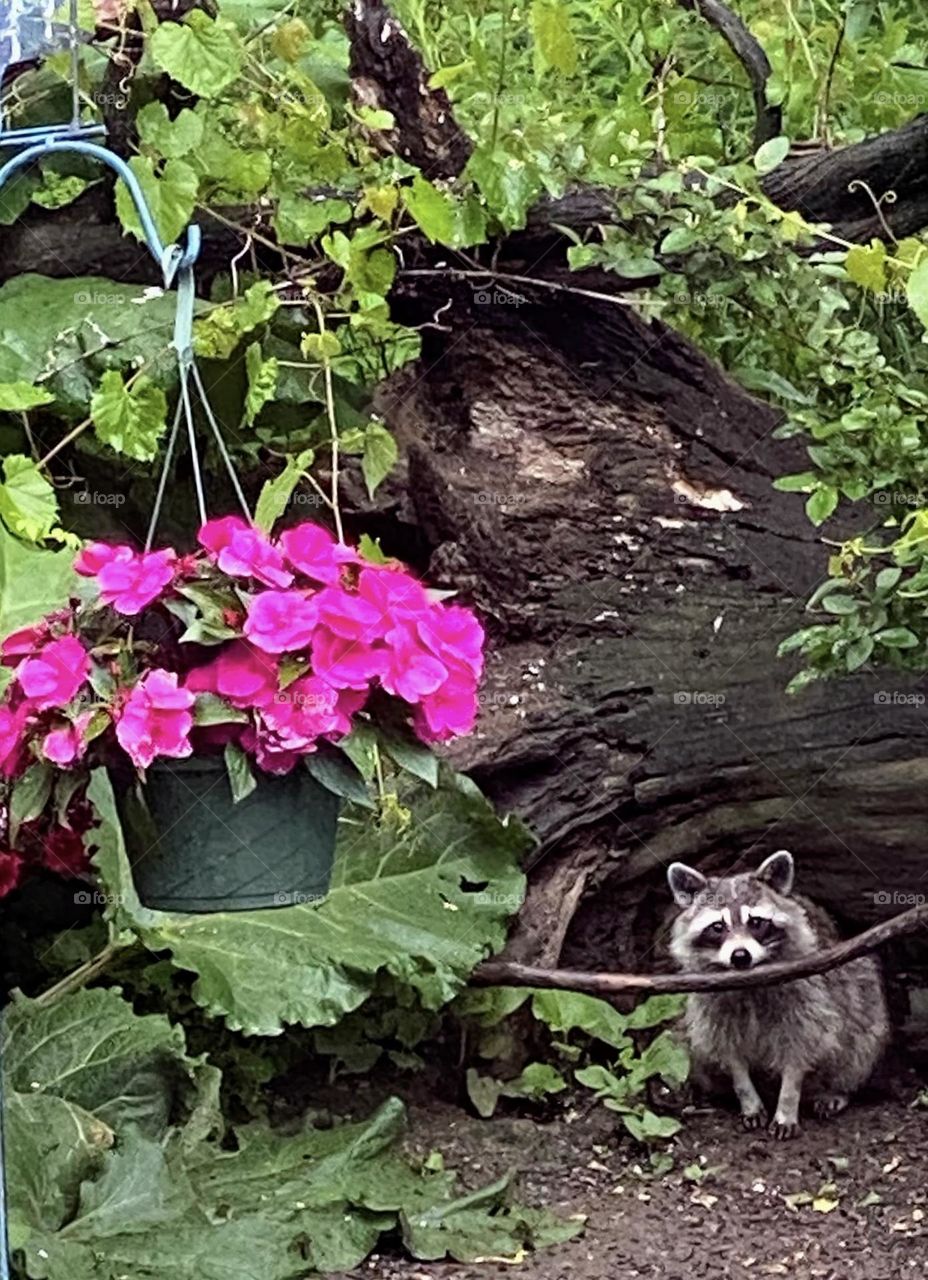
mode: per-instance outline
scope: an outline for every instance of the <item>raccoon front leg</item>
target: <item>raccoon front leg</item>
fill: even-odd
[[[743,1127],[749,1130],[762,1127],[767,1118],[763,1103],[753,1083],[748,1066],[743,1060],[732,1062],[730,1068],[733,1084],[740,1106]]]
[[[785,1065],[782,1072],[777,1106],[771,1128],[774,1137],[780,1140],[792,1138],[799,1134],[799,1109],[803,1079],[806,1073],[806,1068],[794,1063]]]

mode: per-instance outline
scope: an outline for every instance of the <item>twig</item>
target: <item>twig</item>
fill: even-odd
[[[762,966],[753,970],[704,973],[675,973],[643,974],[588,972],[563,969],[548,969],[500,960],[489,960],[480,965],[471,977],[472,984],[564,989],[602,995],[676,993],[721,991],[771,985],[827,972],[873,951],[888,941],[928,928],[928,906],[927,902],[874,926],[853,938],[793,961]]]
[[[659,300],[644,300],[640,297],[630,298],[581,288],[551,281],[487,269],[481,270],[469,270],[453,267],[446,268],[418,268],[399,271],[401,278],[424,277],[439,277],[470,278],[497,281],[504,281],[580,296],[621,306],[633,307],[650,306],[665,306],[666,302]]]
[[[104,972],[111,962],[124,949],[120,944],[110,943],[102,951],[38,996],[34,1003],[41,1005],[51,1004],[59,997],[79,990]]]
[[[754,149],[783,132],[781,107],[768,103],[766,89],[768,80],[772,74],[772,67],[763,48],[739,16],[719,0],[678,0],[683,8],[697,12],[719,32],[743,66],[751,84],[756,114],[754,137]]]

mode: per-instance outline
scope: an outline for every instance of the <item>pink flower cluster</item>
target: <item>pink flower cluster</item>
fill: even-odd
[[[200,532],[201,553],[181,558],[171,549],[139,553],[127,546],[93,543],[83,548],[74,565],[78,573],[96,581],[99,603],[133,623],[116,621],[107,640],[94,648],[102,613],[96,604],[65,611],[3,641],[2,662],[16,671],[0,712],[0,773],[14,777],[35,757],[65,769],[79,764],[96,738],[111,739],[142,770],[159,758],[183,758],[210,743],[210,730],[195,728],[197,702],[208,694],[231,710],[214,717],[221,741],[235,740],[268,772],[285,773],[321,742],[345,736],[377,687],[407,705],[416,731],[426,742],[442,741],[472,730],[477,710],[477,683],[482,671],[483,630],[470,610],[434,601],[420,582],[396,562],[374,564],[312,522],[287,530],[276,542],[238,517],[209,521]],[[210,649],[183,641],[137,647],[132,637],[141,617],[156,608],[166,624],[169,606],[205,609],[203,598],[224,601],[217,617],[201,619],[236,637]]]

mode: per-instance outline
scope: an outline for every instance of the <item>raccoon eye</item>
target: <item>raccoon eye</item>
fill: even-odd
[[[715,921],[706,928],[705,933],[710,936],[719,937],[724,933],[725,929],[724,923],[721,921]]]
[[[772,922],[769,918],[761,916],[755,916],[751,915],[748,920],[749,927],[754,933],[761,934],[772,932],[774,927]]]

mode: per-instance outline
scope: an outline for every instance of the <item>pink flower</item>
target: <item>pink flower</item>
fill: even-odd
[[[82,759],[85,754],[87,745],[85,735],[86,728],[93,718],[94,712],[86,712],[77,717],[76,721],[51,731],[46,735],[42,744],[42,754],[48,761],[65,769]]]
[[[325,627],[319,627],[313,636],[311,652],[313,671],[336,689],[366,689],[370,682],[383,674],[387,656],[384,651],[375,649],[359,641],[353,641],[337,635]]]
[[[122,747],[138,767],[145,768],[158,756],[184,758],[192,753],[189,736],[193,723],[191,708],[195,700],[192,691],[178,687],[178,675],[161,669],[155,669],[145,674],[132,691],[122,710],[116,729],[116,736]]]
[[[484,629],[471,610],[458,606],[433,606],[427,615],[418,621],[417,629],[420,639],[434,654],[444,661],[464,665],[477,679],[482,674],[483,664]]]
[[[82,576],[91,577],[97,576],[104,566],[115,561],[129,562],[135,558],[135,553],[130,546],[122,544],[115,545],[102,542],[93,542],[84,546],[75,559],[74,564],[75,571]]]
[[[256,647],[266,653],[277,654],[301,649],[307,646],[318,623],[318,612],[315,600],[305,593],[297,590],[285,591],[268,590],[259,594],[251,602],[244,628],[245,635]]]
[[[24,862],[22,858],[15,852],[0,852],[0,899],[5,897],[18,886],[22,878]]]
[[[286,588],[293,582],[293,576],[285,567],[282,554],[261,532],[238,517],[228,517],[207,522],[200,530],[199,537],[200,544],[216,555],[220,569],[231,576],[252,577],[271,587]]]
[[[236,640],[224,648],[213,662],[189,671],[185,683],[186,687],[196,692],[208,691],[224,697],[235,707],[257,707],[265,705],[276,696],[279,683],[279,673],[276,661],[247,642]]]
[[[449,677],[449,669],[419,642],[416,632],[410,626],[401,626],[393,629],[387,636],[389,651],[388,663],[382,677],[382,684],[386,690],[412,704],[417,704],[423,697],[436,692]]]
[[[48,638],[49,632],[46,620],[34,626],[25,628],[10,634],[3,640],[0,652],[6,665],[15,665],[15,660],[28,656],[32,656]],[[7,659],[14,660],[7,663]]]
[[[317,581],[336,586],[340,582],[342,566],[352,563],[358,564],[363,562],[354,550],[338,543],[330,532],[320,525],[310,522],[306,522],[285,531],[279,539],[281,548],[291,566],[298,571]]]
[[[437,691],[422,698],[416,710],[414,722],[417,733],[425,742],[438,742],[470,733],[475,725],[477,710],[476,681],[464,674],[453,674]]]
[[[36,657],[25,661],[18,672],[19,683],[26,695],[39,710],[65,706],[74,698],[87,679],[90,671],[89,655],[80,641],[75,636],[64,636],[45,645]]]
[[[278,737],[286,747],[300,751],[313,750],[319,737],[340,737],[351,731],[350,708],[356,707],[356,693],[349,698],[317,676],[309,675],[295,681],[277,694],[273,702],[262,710],[262,720]]]
[[[96,575],[100,588],[100,597],[103,603],[112,605],[117,611],[128,616],[134,616],[159,597],[175,576],[176,553],[171,548],[160,551],[114,558],[101,565]]]
[[[341,587],[329,587],[319,593],[317,600],[321,621],[339,636],[371,642],[384,638],[389,630],[401,622],[425,616],[431,607],[424,589],[413,577],[401,571],[368,568],[361,571],[356,592],[351,592]]]
[[[24,743],[23,739],[27,716],[30,709],[27,704],[22,704],[16,711],[12,711],[8,705],[0,705],[0,775],[8,778],[14,776],[19,770]]]

